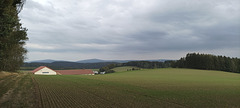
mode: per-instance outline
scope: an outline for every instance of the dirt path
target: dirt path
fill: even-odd
[[[34,97],[35,96],[33,91],[34,91],[32,80],[29,74],[23,73],[25,74],[14,74],[6,76],[1,78],[0,81],[1,86],[0,87],[1,91],[0,104],[1,108],[17,107],[21,107],[28,108],[33,107],[35,106]]]
[[[6,80],[10,81],[10,80],[14,81],[14,85],[4,94],[3,95],[0,99],[0,104],[2,104],[10,99],[10,97],[12,97],[13,92],[18,86],[18,82],[22,79],[21,75],[18,74],[17,76],[12,78],[13,79],[6,79],[2,81],[5,82],[6,82]]]
[[[35,79],[33,78],[35,77],[31,77],[31,78],[33,82],[34,88],[34,92],[35,96],[34,94],[35,98],[35,108],[42,108],[42,101],[41,98],[42,100],[40,90],[39,88],[39,85]]]

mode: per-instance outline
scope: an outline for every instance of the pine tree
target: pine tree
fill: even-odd
[[[28,40],[26,30],[27,32],[27,29],[22,27],[18,15],[21,10],[24,3],[24,1],[22,0],[1,0],[0,3],[0,71],[16,71],[19,69],[23,62],[25,58],[25,54],[27,53],[27,50],[24,48],[23,47],[25,43],[26,40]]]

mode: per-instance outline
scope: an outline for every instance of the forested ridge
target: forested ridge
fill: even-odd
[[[22,65],[26,55],[27,51],[23,46],[25,45],[25,41],[28,40],[27,35],[27,29],[22,27],[18,15],[22,9],[25,0],[1,0],[0,3],[0,71],[15,71],[19,70],[20,66]]]
[[[100,69],[101,73],[102,72],[104,71],[108,73],[113,73],[114,71],[110,70],[116,67],[127,66],[135,66],[141,68],[153,69],[156,68],[170,68],[168,67],[177,68],[189,68],[194,69],[213,70],[217,70],[231,72],[240,73],[240,59],[238,58],[232,58],[224,56],[217,56],[209,54],[190,53],[188,53],[185,57],[179,58],[181,59],[174,61],[176,60],[162,62],[158,62],[140,61],[133,61],[125,63],[113,64],[108,65],[101,68]]]
[[[183,68],[201,69],[210,70],[218,70],[231,72],[235,72],[240,73],[240,59],[238,58],[232,58],[224,56],[217,56],[209,54],[190,53],[189,53],[185,56],[187,57],[184,57],[172,64],[172,67]]]
[[[102,67],[106,66],[110,64],[117,64],[113,62],[109,62],[95,63],[85,63],[69,62],[54,62],[52,63],[23,63],[25,64],[21,67],[25,68],[25,70],[33,70],[33,69],[38,67],[41,66],[46,66],[52,69],[60,70],[71,69],[98,69]]]

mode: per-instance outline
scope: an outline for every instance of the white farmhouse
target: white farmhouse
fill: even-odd
[[[34,73],[32,74],[41,75],[56,75],[57,73],[53,70],[45,66],[41,66],[32,71]]]

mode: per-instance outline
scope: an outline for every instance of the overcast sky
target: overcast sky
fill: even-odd
[[[185,56],[188,53],[193,52],[206,53],[218,55],[223,55],[233,57],[240,57],[240,0],[27,0],[20,15],[21,21],[28,30],[28,34],[29,40],[25,46],[28,50],[27,61],[46,59],[65,60],[75,61],[94,58],[112,60],[118,59],[122,60],[137,59],[178,59]]]

